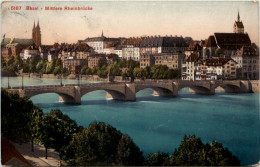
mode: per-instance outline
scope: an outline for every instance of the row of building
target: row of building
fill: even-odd
[[[19,39],[3,38],[1,45],[2,51],[2,57],[7,60],[10,55],[16,56],[18,55],[23,59],[27,59],[33,57],[39,57],[47,59],[50,61],[54,58],[61,58],[64,68],[68,68],[71,73],[79,72],[88,59],[88,66],[91,68],[95,67],[100,59],[104,57],[110,62],[120,59],[140,61],[140,68],[143,69],[148,66],[159,65],[165,65],[170,69],[177,69],[182,72],[182,79],[189,80],[234,79],[238,78],[245,79],[258,79],[259,71],[259,55],[258,48],[252,44],[248,34],[244,32],[244,27],[238,12],[238,16],[233,27],[235,32],[231,33],[215,33],[209,36],[207,40],[193,41],[186,37],[186,38],[175,36],[153,36],[122,38],[108,38],[103,35],[103,30],[100,37],[88,38],[84,40],[79,40],[76,44],[56,43],[53,45],[41,45],[41,33],[39,23],[33,26],[32,35],[32,39]]]

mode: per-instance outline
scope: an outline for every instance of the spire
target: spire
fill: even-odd
[[[102,32],[101,37],[104,37],[103,33],[103,29]]]
[[[239,22],[240,20],[239,9],[238,12],[238,17],[237,18]]]
[[[39,27],[39,17],[38,20],[37,27]]]
[[[35,27],[35,19],[34,21],[33,30]]]

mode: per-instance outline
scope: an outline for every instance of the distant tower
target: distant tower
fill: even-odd
[[[35,43],[36,47],[39,47],[41,44],[41,33],[39,23],[39,18],[38,21],[36,28],[35,26],[35,22],[34,20],[34,24],[32,32],[32,39]]]
[[[240,21],[240,17],[239,12],[238,10],[237,22],[236,20],[233,27],[234,29],[234,33],[244,33],[244,27],[242,21]]]

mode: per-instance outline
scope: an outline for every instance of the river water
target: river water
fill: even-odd
[[[91,92],[83,96],[81,105],[70,105],[64,104],[58,101],[58,95],[54,93],[43,94],[32,97],[31,100],[46,113],[53,109],[60,109],[63,113],[68,115],[80,125],[86,127],[94,121],[101,121],[112,125],[122,132],[130,136],[143,152],[145,156],[158,151],[172,153],[180,144],[185,134],[190,135],[194,134],[198,137],[205,143],[214,140],[223,144],[224,147],[228,147],[241,161],[242,165],[256,164],[259,160],[260,143],[259,141],[260,137],[259,108],[259,94],[230,94],[218,91],[215,95],[210,96],[193,94],[188,92],[188,87],[179,91],[179,96],[174,98],[167,98],[152,95],[152,89],[146,89],[137,93],[137,98],[135,102],[125,102],[106,99],[106,92],[101,90]],[[56,79],[46,79],[24,78],[24,86],[35,85],[45,85],[60,84],[60,80]],[[10,86],[21,86],[21,78],[9,78]],[[7,78],[2,78],[2,87],[7,87]],[[63,80],[63,83],[78,83],[78,80]],[[84,83],[89,83],[85,80]]]

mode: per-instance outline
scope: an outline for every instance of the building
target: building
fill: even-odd
[[[236,20],[233,27],[234,29],[234,33],[244,33],[244,26],[242,21],[240,21],[240,16],[238,11],[238,13],[237,22]]]
[[[93,68],[98,65],[98,63],[101,58],[105,58],[105,54],[94,54],[96,55],[89,56],[88,59],[88,67],[92,69]]]
[[[186,61],[186,63],[185,67],[182,71],[182,80],[196,80],[196,77],[197,79],[197,80],[201,80],[202,79],[198,79],[199,78],[201,77],[197,77],[196,76],[200,76],[201,75],[200,70],[200,66],[202,63],[201,59],[198,53],[192,53],[188,58]]]
[[[94,52],[93,48],[89,47],[86,43],[80,43],[76,44],[73,51],[72,56],[75,56],[77,60],[78,59],[88,59],[86,58],[92,54],[94,54]]]
[[[244,46],[249,46],[251,45],[251,41],[247,33],[244,33],[244,26],[241,20],[238,12],[238,17],[234,24],[234,33],[214,33],[214,35],[209,36],[205,43],[203,47],[203,57],[204,59],[208,58],[215,57],[215,52],[217,48],[221,48],[224,52],[224,54],[226,57],[230,57],[235,54],[237,50],[242,48]]]
[[[84,40],[79,40],[79,43],[87,43],[89,46],[93,48],[96,53],[107,53],[105,54],[115,53],[114,50],[115,46],[119,43],[120,43],[121,39],[119,38],[108,38],[103,35],[103,30],[102,33],[100,37],[87,38]]]
[[[63,64],[63,68],[67,68],[70,72],[72,74],[77,74],[81,73],[81,69],[84,65],[87,60],[88,59],[68,59],[64,61]]]
[[[35,21],[34,23],[32,31],[32,39],[34,42],[36,46],[37,47],[41,46],[41,32],[39,23],[39,19],[36,28],[35,25]]]
[[[229,57],[235,54],[237,50],[242,48],[244,46],[249,46],[251,45],[251,41],[248,35],[249,34],[235,33],[214,33],[214,35],[209,37],[205,44],[203,48],[203,58],[207,58],[216,57],[215,52],[217,48],[222,48],[220,49],[224,50],[224,55],[228,57]]]
[[[2,56],[5,60],[9,60],[8,59],[11,55],[16,56],[20,55],[23,49],[25,49],[29,47],[34,46],[34,41],[31,39],[27,39],[11,38],[3,38],[1,42],[1,52]]]
[[[22,50],[21,54],[20,52],[20,56],[23,60],[27,60],[29,58],[40,58],[40,53],[38,49],[32,46],[31,46],[27,48]]]
[[[52,47],[52,45],[42,45],[40,46],[39,47],[40,57],[43,59],[48,59],[48,55],[49,51]]]
[[[9,57],[10,55],[11,57],[11,55],[15,57],[20,55],[21,51],[23,50],[22,46],[18,43],[10,43],[5,46],[7,47],[3,47],[2,50],[2,57],[5,58],[3,59],[7,61]]]
[[[201,58],[202,56],[202,48],[203,48],[200,44],[199,42],[193,42],[188,46],[187,50],[184,51],[186,52],[184,52],[186,56],[186,60],[192,53],[198,53]]]
[[[129,38],[125,40],[124,41],[122,45],[122,58],[128,60],[132,60],[139,61],[140,57],[140,45],[142,41],[142,38],[136,37],[138,38],[132,37],[134,38]]]
[[[143,39],[140,45],[140,54],[149,54],[168,53],[181,53],[185,51],[186,50],[188,46],[183,37],[176,37],[178,36],[172,37],[173,36],[167,37],[159,37],[161,36],[150,37],[148,36]]]
[[[221,79],[230,80],[235,79],[237,78],[236,71],[237,70],[236,66],[237,64],[233,59],[229,58],[212,58],[206,62],[207,68],[207,75],[206,80],[216,80]]]
[[[237,51],[235,55],[232,56],[232,60],[233,58],[238,64],[237,63],[238,72],[237,70],[238,76],[239,78],[244,79],[250,79],[252,80],[259,79],[259,55],[256,49],[251,46],[243,46],[242,48]]]
[[[180,53],[163,53],[159,54],[155,54],[154,57],[155,63],[153,64],[158,65],[165,65],[170,69],[176,69],[181,70],[183,57],[185,57],[185,55]]]
[[[152,54],[141,54],[140,57],[140,69],[145,69],[147,67],[152,67],[153,66],[155,62],[154,55]]]

